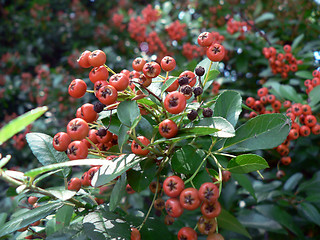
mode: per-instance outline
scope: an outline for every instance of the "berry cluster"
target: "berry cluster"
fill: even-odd
[[[203,32],[198,36],[198,40],[197,40],[199,45],[207,49],[206,52],[206,54],[209,59],[214,62],[217,62],[222,61],[225,55],[225,49],[221,44],[214,42],[214,36],[212,33],[208,32]]]
[[[178,77],[169,76],[169,72],[175,69],[176,65],[175,59],[169,56],[163,57],[160,62],[148,62],[144,59],[139,57],[132,61],[132,71],[124,69],[119,73],[115,73],[106,64],[106,54],[99,49],[92,52],[87,50],[83,52],[78,60],[79,65],[84,68],[92,67],[88,77],[94,86],[94,90],[87,90],[87,84],[81,79],[74,79],[70,84],[68,89],[69,95],[75,98],[81,98],[88,92],[93,93],[98,100],[93,104],[87,102],[77,109],[75,118],[68,123],[66,132],[59,132],[53,138],[53,147],[58,151],[65,151],[70,160],[85,159],[91,153],[111,162],[118,155],[109,155],[108,150],[118,143],[118,136],[109,131],[109,126],[104,126],[97,118],[102,111],[111,111],[119,106],[122,100],[129,100],[134,101],[144,98],[148,95],[152,95],[161,102],[165,118],[158,119],[158,131],[161,137],[169,139],[175,137],[179,131],[181,121],[177,124],[170,114],[179,114],[185,111],[187,104],[187,100],[193,96],[201,98],[203,91],[201,77],[205,75],[205,69],[199,65],[194,72],[185,69]],[[198,222],[199,233],[210,234],[210,239],[214,239],[217,224],[215,219],[221,211],[221,206],[217,200],[219,196],[219,190],[214,183],[205,183],[199,189],[191,188],[184,189],[184,184],[181,178],[173,176],[166,179],[163,184],[163,190],[170,198],[166,203],[160,198],[153,203],[156,210],[167,208],[168,215],[166,222],[172,222],[174,217],[178,217],[177,210],[182,214],[183,209],[193,210],[199,207],[203,215]],[[132,140],[128,140],[132,153],[137,155],[144,156],[155,154],[156,149],[150,146],[151,140],[144,136],[128,133]],[[92,181],[94,175],[99,170],[100,166],[92,166],[87,172],[83,173],[81,179],[75,177],[70,179],[68,183],[68,190],[78,191],[83,187],[93,186]],[[224,56],[224,47],[217,43],[213,44],[213,37],[210,33],[210,41],[204,41],[208,46],[207,54],[212,61],[220,61]],[[147,88],[156,76],[164,82],[171,81],[162,99]],[[213,113],[212,108],[200,108],[192,111],[186,115],[191,122],[198,117],[198,111],[201,109],[203,117],[211,117]],[[190,232],[189,228],[182,228],[178,234],[178,239],[189,239],[189,234],[195,234]],[[138,104],[142,115],[147,114],[151,111],[148,106]],[[153,182],[149,187],[152,192],[160,191],[159,182]],[[140,234],[137,229],[133,228],[131,234],[139,239]],[[135,192],[128,183],[126,190],[130,195]],[[175,193],[175,181],[177,181],[179,191]],[[160,75],[162,69],[166,74],[166,78]],[[97,203],[103,203],[102,199],[96,199]],[[217,83],[214,88],[219,89]],[[108,72],[113,73],[110,77]]]
[[[241,40],[245,39],[245,33],[250,31],[252,27],[251,26],[253,25],[253,21],[249,21],[248,23],[244,21],[237,21],[232,18],[229,18],[227,22],[227,31],[232,35],[238,32],[241,34],[238,39]]]
[[[271,68],[273,74],[277,74],[280,73],[282,78],[287,78],[290,71],[291,72],[296,72],[298,69],[298,65],[303,63],[302,60],[297,60],[294,56],[291,51],[291,46],[287,44],[283,46],[283,52],[277,52],[277,50],[273,47],[265,48],[264,47],[262,52],[267,59],[269,60],[269,64]]]
[[[167,25],[166,30],[171,40],[175,40],[179,41],[180,40],[184,37],[185,37],[187,33],[186,34],[185,27],[186,29],[186,25],[185,23],[181,24],[179,20],[177,20],[173,22],[168,26]]]
[[[317,118],[313,114],[311,108],[308,104],[294,103],[288,100],[281,102],[273,95],[269,93],[268,88],[265,87],[258,89],[257,94],[260,99],[256,100],[252,97],[248,97],[246,100],[246,105],[253,109],[254,111],[250,112],[249,117],[251,118],[257,116],[257,112],[260,114],[266,114],[273,113],[286,112],[286,115],[290,118],[292,122],[291,129],[287,138],[284,143],[275,148],[276,150],[281,156],[280,162],[284,165],[289,165],[291,162],[291,158],[292,157],[288,156],[289,152],[289,146],[291,141],[296,139],[300,137],[305,137],[309,136],[311,132],[316,135],[320,134],[320,125],[317,121]],[[271,108],[268,106],[271,105]]]
[[[217,223],[215,218],[220,214],[221,210],[221,205],[217,200],[219,197],[219,189],[216,184],[209,182],[203,183],[199,189],[193,188],[185,188],[185,184],[181,178],[177,176],[171,176],[167,177],[163,183],[163,189],[165,194],[169,197],[166,201],[164,205],[166,211],[168,215],[165,220],[166,224],[173,224],[174,218],[178,218],[183,214],[184,210],[195,210],[200,207],[202,215],[199,219],[197,225],[198,231],[202,234],[209,235],[207,239],[217,239],[212,237],[213,234],[216,234]],[[193,240],[197,239],[197,234],[195,230],[189,227],[184,227],[179,230],[178,235],[178,240],[188,239]]]
[[[310,80],[310,79],[305,80],[304,84],[306,87],[306,93],[309,94],[313,89],[315,87],[319,85],[320,85],[320,71],[316,70],[315,69],[312,73],[313,77],[314,78]]]

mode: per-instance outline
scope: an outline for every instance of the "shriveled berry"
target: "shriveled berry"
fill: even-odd
[[[202,115],[203,113],[203,117],[212,117],[213,113],[213,110],[210,108],[204,108],[203,111]]]
[[[195,96],[196,97],[202,94],[203,93],[203,89],[201,87],[197,87],[195,88],[194,88],[193,92]]]
[[[188,119],[191,121],[195,120],[197,118],[198,114],[199,113],[195,110],[191,110],[187,115]]]
[[[195,74],[198,76],[203,76],[205,72],[205,70],[202,66],[198,66],[195,70]]]
[[[102,112],[105,106],[104,104],[98,101],[94,103],[94,108],[93,108],[95,112],[99,113]]]
[[[179,85],[181,86],[185,85],[189,83],[189,78],[185,76],[183,76],[179,78],[178,81]]]

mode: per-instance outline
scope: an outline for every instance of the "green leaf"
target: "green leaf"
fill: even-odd
[[[212,177],[210,177],[210,176],[206,170],[201,170],[203,171],[199,171],[197,175],[193,178],[192,182],[197,189],[199,189],[203,183],[208,182],[212,182]]]
[[[298,206],[298,209],[301,210],[304,215],[305,215],[308,220],[319,226],[320,226],[320,214],[317,208],[313,205],[307,202],[304,202],[299,205],[301,206]]]
[[[260,214],[256,213],[256,212],[251,210],[247,210],[247,211],[242,212],[238,219],[244,226],[249,228],[264,229],[271,232],[275,232],[288,235],[287,230],[283,229],[281,225],[275,221]]]
[[[254,20],[255,24],[265,21],[269,20],[273,20],[275,17],[275,15],[274,14],[270,12],[265,12],[267,13],[264,13]]]
[[[33,182],[35,185],[39,182],[48,177],[59,172],[63,170],[64,169],[60,169],[50,172],[47,173],[40,176],[36,178]]]
[[[125,193],[127,178],[125,173],[123,173],[119,179],[117,181],[113,188],[110,199],[109,206],[110,211],[114,211],[118,205]]]
[[[57,231],[56,229],[50,229],[50,236],[47,232],[48,237],[47,235],[46,240],[88,240],[88,239],[83,230],[83,226],[82,223],[76,222],[67,227],[65,227]],[[47,230],[49,223],[50,225],[51,220],[49,220],[46,224],[46,230]],[[54,222],[55,224],[55,219],[52,219]]]
[[[180,149],[176,151],[175,152],[171,160],[172,167],[176,172],[186,174],[191,174],[195,172],[199,165],[202,161],[204,156],[204,152],[199,149],[196,149],[193,147],[189,145],[185,145]]]
[[[256,206],[256,210],[262,214],[263,215],[269,218],[274,220],[279,223],[283,226],[287,228],[296,235],[300,237],[302,239],[303,234],[298,226],[296,226],[291,215],[285,211],[283,210],[278,206],[269,204],[264,204],[266,205],[260,205]]]
[[[118,144],[120,151],[121,153],[122,151],[122,147],[123,149],[124,144],[126,144],[129,138],[129,135],[126,133],[128,132],[130,128],[123,124],[121,124],[119,130],[118,140]]]
[[[249,179],[247,175],[243,174],[237,174],[233,173],[232,176],[239,184],[241,186],[248,191],[255,200],[257,200],[255,193],[255,191],[252,185],[252,183]]]
[[[215,117],[222,117],[232,124],[234,128],[238,120],[240,114],[242,110],[242,100],[241,96],[238,92],[234,91],[224,91],[223,93],[219,95],[214,106],[213,115]]]
[[[236,70],[241,73],[246,73],[248,70],[249,61],[250,61],[249,59],[251,56],[245,52],[243,52],[237,56],[236,63]]]
[[[216,80],[217,76],[221,73],[216,69],[212,69],[212,67],[209,73],[208,78],[203,90],[205,91],[206,90],[211,86],[212,86],[213,81]],[[205,80],[206,76],[207,75],[205,75],[202,80],[203,81]]]
[[[299,192],[317,192],[320,184],[320,179],[315,178],[307,181],[306,181],[299,185],[298,189],[296,190]]]
[[[62,189],[47,189],[48,193],[49,192],[57,198],[63,201],[65,201],[75,196],[76,192],[77,191],[73,191]]]
[[[203,136],[213,134],[219,131],[220,130],[215,128],[203,126],[194,126],[196,127],[188,128],[184,128],[179,130],[179,134],[177,135],[178,137],[180,136],[182,137],[190,135],[191,136]]]
[[[219,226],[220,229],[220,227],[224,229],[238,233],[247,237],[251,239],[251,237],[249,233],[248,232],[238,220],[232,215],[224,209],[222,209],[220,214],[217,218]]]
[[[53,138],[48,135],[41,133],[29,133],[26,135],[26,139],[29,145],[29,146],[33,153],[37,158],[42,165],[47,165],[57,163],[65,162],[69,161],[69,159],[66,154],[65,152],[60,152],[54,149],[53,144],[52,146]],[[64,177],[66,177],[70,173],[70,169],[65,169],[63,172]]]
[[[305,79],[312,79],[313,77],[312,73],[309,71],[304,70],[300,70],[300,71],[295,72],[295,76]]]
[[[27,176],[31,177],[35,177],[40,174],[42,174],[46,172],[51,171],[62,168],[66,167],[77,166],[90,165],[88,166],[95,165],[99,165],[108,164],[109,161],[97,159],[84,159],[82,160],[76,160],[60,163],[52,164],[37,168],[31,170],[26,172],[24,175]]]
[[[56,222],[60,224],[64,227],[69,226],[71,221],[74,210],[75,209],[71,206],[69,205],[65,205],[59,209],[56,213]]]
[[[58,209],[64,205],[63,203],[59,201],[60,202],[54,201],[56,202],[50,202],[28,211],[12,219],[8,222],[1,226],[0,231],[0,237],[4,236],[17,230],[27,226],[49,215],[54,211]]]
[[[172,76],[166,81],[165,81],[161,87],[161,94],[163,94],[166,90],[169,86],[170,87],[171,84],[178,79],[178,77],[174,77]]]
[[[99,170],[94,176],[92,180],[92,186],[96,187],[101,186],[107,183],[108,183],[141,161],[147,159],[144,157],[140,157],[134,154],[126,154],[114,159],[111,161],[107,161],[104,165],[99,168]]]
[[[294,39],[294,40],[291,46],[292,52],[297,48],[303,39],[304,38],[304,34],[302,34],[300,35]]]
[[[305,201],[310,202],[320,203],[320,193],[314,193],[313,195],[313,193],[309,195],[305,198]]]
[[[24,129],[27,126],[33,122],[48,110],[48,107],[44,106],[45,107],[39,107],[28,112],[22,115],[11,121],[6,125],[2,128],[0,130],[0,145],[1,145],[6,141],[17,133]]]
[[[117,113],[118,117],[121,122],[122,123],[128,127],[131,127],[139,116],[140,116],[140,111],[138,105],[136,101],[127,101],[129,100],[121,102],[118,106],[117,111]]]
[[[153,159],[149,160],[147,160],[140,163],[141,167],[141,171],[132,170],[132,169],[127,172],[128,182],[133,189],[134,191],[139,192],[146,189],[149,185],[155,176],[155,173],[157,169]]]
[[[110,117],[106,117],[102,119],[101,120],[104,125],[105,126],[109,126],[109,128],[108,130],[112,133],[117,135],[118,137],[119,135],[119,130],[121,123],[117,115],[118,114],[112,114],[111,117],[111,123],[110,121]]]
[[[286,99],[293,101],[297,103],[302,103],[303,101],[303,99],[301,95],[297,93],[295,89],[292,86],[288,85],[280,85],[279,88],[280,93],[283,98]]]
[[[197,126],[201,126],[213,128],[218,129],[218,132],[211,134],[212,136],[217,137],[226,138],[230,138],[235,136],[235,131],[232,125],[225,119],[221,117],[212,117],[210,118],[204,118],[199,121],[194,123]]]
[[[268,114],[260,115],[247,121],[247,122],[239,127],[236,131],[236,136],[232,138],[227,139],[223,148],[228,151],[238,152],[258,150],[261,149],[270,149],[279,145],[285,140],[290,130],[291,126],[291,122],[289,118],[282,114]]]
[[[303,177],[303,174],[298,172],[299,173],[296,173],[289,178],[285,183],[283,189],[286,191],[293,191],[296,187],[300,181]]]
[[[265,159],[257,155],[253,154],[243,154],[231,159],[228,164],[226,169],[233,173],[237,173],[239,174],[243,173],[247,173],[268,168],[269,166]]]
[[[137,134],[139,134],[146,137],[146,138],[151,139],[153,135],[153,128],[152,126],[146,118],[142,117],[135,129]]]
[[[320,85],[318,86],[317,86],[314,88],[313,89],[309,94],[310,103],[309,104],[311,107],[312,108],[316,106],[320,101]]]
[[[6,221],[8,214],[4,212],[2,213],[0,213],[0,226],[2,226]]]
[[[130,225],[126,221],[122,219],[117,215],[111,212],[107,211],[103,209],[99,209],[86,215],[83,220],[83,225],[85,234],[92,240],[97,240],[114,239],[125,240],[130,239]]]
[[[265,87],[272,88],[268,91],[273,94],[278,98],[281,99],[287,99],[298,103],[302,103],[303,101],[303,99],[301,95],[299,95],[293,87],[289,85],[283,85],[277,82],[273,81],[268,81],[267,83],[263,85]]]

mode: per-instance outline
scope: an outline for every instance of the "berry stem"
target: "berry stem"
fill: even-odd
[[[214,160],[218,168],[219,174],[219,178],[218,180],[222,183],[222,171],[223,167],[221,165],[218,161],[216,157],[215,158],[214,154],[210,153],[211,156]],[[221,194],[222,186],[222,185],[223,184],[219,184],[219,195]]]
[[[205,87],[206,84],[208,80],[208,78],[212,65],[213,62],[211,60],[210,63],[208,70],[206,74],[206,77],[204,81],[203,86]]]
[[[100,149],[96,146],[97,145],[93,143],[89,138],[89,137],[84,138],[96,149],[101,157],[105,157],[104,156],[101,152]]]
[[[191,182],[192,185],[192,181],[193,179],[197,174],[201,168],[202,166],[206,161],[208,157],[212,154],[211,151],[216,142],[216,139],[213,140],[212,138],[212,142],[211,145],[208,150],[207,153],[206,157],[203,160],[199,165],[198,167],[192,176],[184,182],[185,184],[189,182]]]
[[[263,181],[264,179],[264,178],[260,171],[258,169],[257,171],[258,175],[260,176]]]
[[[143,221],[139,227],[138,228],[139,232],[141,230],[148,218],[148,216],[149,216],[152,209],[157,196],[159,185],[159,176],[157,176],[156,189],[152,202],[146,215]]]
[[[162,76],[163,75],[158,75],[158,77],[162,78],[164,80],[167,78]]]
[[[116,73],[114,71],[105,64],[104,65],[107,69],[107,70],[113,74],[114,76]]]

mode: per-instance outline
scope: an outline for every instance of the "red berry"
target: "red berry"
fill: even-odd
[[[167,111],[172,114],[177,114],[181,112],[185,109],[186,105],[186,100],[185,96],[181,93],[176,91],[172,92],[170,92],[166,97],[164,101],[164,106]]]
[[[105,66],[100,66],[92,69],[89,74],[89,78],[92,83],[94,83],[98,81],[106,81],[108,79],[109,75],[109,73]]]
[[[179,86],[178,78],[165,90],[168,92],[172,92],[177,90]],[[164,82],[164,83],[170,79],[168,78],[166,78]]]
[[[201,202],[198,194],[198,190],[194,188],[185,188],[180,194],[180,203],[182,207],[188,210],[194,210],[199,207]]]
[[[110,85],[105,85],[107,86],[102,86],[96,94],[96,95],[100,102],[106,105],[110,105],[114,103],[117,99],[118,95],[117,91],[114,87]]]
[[[87,50],[83,52],[77,61],[79,65],[83,68],[88,68],[92,65],[89,62],[88,58],[91,53],[92,52]]]
[[[217,201],[215,202],[203,202],[200,209],[202,214],[206,217],[209,218],[214,218],[216,217],[220,214],[221,210],[221,206],[219,202]]]
[[[167,212],[169,216],[176,218],[181,216],[184,210],[181,205],[178,199],[176,198],[170,198],[166,201],[165,206],[166,212]]]
[[[131,149],[134,154],[140,155],[144,155],[144,156],[148,154],[149,152],[149,150],[147,149],[141,149],[144,148],[146,145],[147,147],[150,143],[149,139],[147,139],[147,138],[143,136],[140,136],[136,138],[145,146],[141,147],[135,140],[133,140],[131,145]]]
[[[96,67],[100,67],[100,66],[105,64],[106,60],[106,55],[103,51],[99,50],[97,50],[93,51],[88,57],[88,60],[91,66]]]
[[[197,240],[197,235],[196,231],[192,228],[188,227],[184,227],[180,229],[178,233],[178,240]]]
[[[89,177],[88,172],[87,172],[83,173],[83,174],[81,178],[81,185],[86,187],[89,186],[90,186]]]
[[[206,240],[224,240],[224,238],[221,234],[217,233],[211,233],[213,234],[209,234]]]
[[[198,37],[197,41],[200,46],[204,47],[208,47],[212,44],[214,39],[212,34],[209,32],[202,32]]]
[[[246,105],[250,107],[253,107],[255,102],[255,99],[252,97],[248,97],[246,100]]]
[[[89,127],[86,121],[80,118],[75,118],[68,123],[67,128],[67,132],[69,136],[70,136],[72,140],[81,140],[88,136],[89,131]]]
[[[187,70],[183,72],[179,75],[179,78],[186,77],[188,79],[188,83],[186,83],[192,87],[196,84],[196,75],[191,71]]]
[[[206,54],[209,59],[214,62],[218,62],[222,60],[223,59],[225,55],[225,51],[224,47],[220,44],[218,43],[214,43],[216,44],[212,44],[207,50]]]
[[[145,66],[146,60],[142,59],[144,58],[139,57],[135,59],[134,59],[132,63],[132,66],[134,70],[139,72],[142,71],[144,64]]]
[[[264,87],[262,88],[261,88],[257,91],[257,95],[260,97],[265,96],[268,94],[268,88]]]
[[[163,121],[159,124],[159,131],[160,135],[166,138],[171,138],[176,136],[178,132],[178,128],[176,123],[173,121],[169,119],[167,119]]]
[[[212,202],[216,201],[219,197],[219,190],[216,184],[215,184],[211,182],[205,182],[207,183],[203,183],[199,189],[198,195],[199,194],[200,201]]]
[[[139,230],[135,228],[131,228],[131,239],[129,240],[140,240],[141,238],[141,236]]]
[[[305,137],[309,136],[311,131],[310,129],[311,128],[305,125],[302,125],[299,130],[299,132],[300,136],[304,136]]]
[[[161,70],[161,68],[159,64],[155,62],[149,62],[144,65],[142,70],[145,76],[150,78],[154,78],[158,76],[160,74]]]
[[[305,124],[306,125],[310,127],[312,127],[316,125],[317,124],[317,120],[315,116],[313,115],[307,115],[305,118],[304,122]]]
[[[28,203],[31,205],[33,205],[37,202],[38,198],[39,197],[31,196],[28,198]]]
[[[129,79],[126,75],[119,73],[121,74],[116,74],[111,76],[109,80],[109,84],[113,86],[117,91],[122,91],[126,89],[128,87],[129,83]]]
[[[74,79],[70,84],[68,90],[69,95],[75,98],[80,98],[84,96],[86,92],[87,88],[87,85],[83,80],[79,79]]]
[[[163,189],[166,195],[170,197],[178,197],[184,188],[185,186],[183,181],[180,177],[176,176],[168,176],[163,183]]]
[[[83,142],[79,141],[74,141],[70,143],[67,150],[67,155],[70,160],[84,159],[87,157],[88,153],[88,149],[87,145]]]
[[[93,121],[97,120],[98,116],[97,112],[95,111],[94,110],[94,105],[89,103],[85,103],[87,104],[82,105],[80,109],[80,115],[79,117],[83,119],[88,123],[92,123]]]
[[[287,156],[285,156],[280,159],[282,160],[280,160],[283,165],[289,165],[291,162],[291,157]]]
[[[58,132],[53,138],[53,147],[58,151],[63,152],[67,150],[69,143],[70,145],[71,140],[70,136],[67,133],[63,132]]]
[[[81,187],[81,180],[78,178],[71,178],[68,182],[68,190],[77,191],[79,191]]]
[[[176,68],[176,63],[175,59],[170,56],[164,56],[166,57],[162,58],[161,63],[160,62],[161,66],[161,67],[164,71],[168,72],[174,70],[175,66]]]

